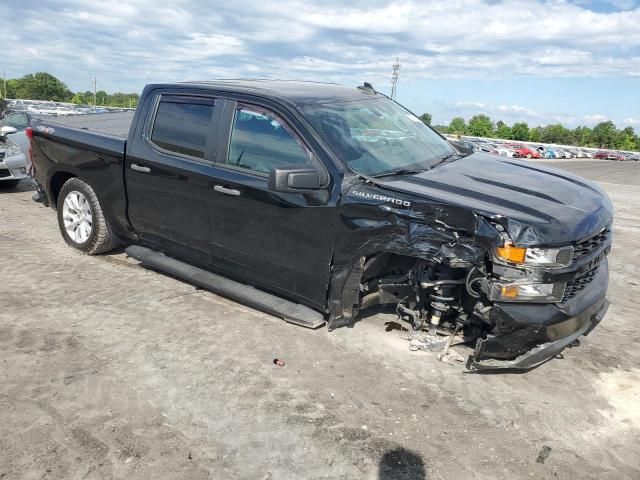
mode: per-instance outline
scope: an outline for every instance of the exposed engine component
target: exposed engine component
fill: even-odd
[[[483,267],[459,268],[450,267],[434,261],[429,261],[391,255],[381,255],[367,260],[364,266],[364,281],[361,286],[362,295],[360,308],[365,308],[377,304],[396,304],[396,311],[400,320],[408,325],[410,350],[442,351],[438,359],[447,360],[459,356],[450,350],[455,338],[461,334],[464,341],[474,341],[491,330],[490,317],[491,306],[485,300],[480,285],[487,275]]]

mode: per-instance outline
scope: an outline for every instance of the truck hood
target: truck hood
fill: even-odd
[[[602,189],[594,183],[564,171],[527,162],[479,153],[475,153],[461,159],[447,163],[422,173],[385,179],[379,182],[380,187],[441,203],[464,207],[482,216],[495,219],[505,227],[515,243],[522,246],[545,245],[551,246],[564,245],[580,241],[595,234],[612,222],[613,208],[609,199]]]

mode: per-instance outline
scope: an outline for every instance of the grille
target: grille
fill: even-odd
[[[563,297],[561,302],[565,302],[574,297],[581,291],[587,287],[593,280],[597,274],[599,270],[599,266],[598,266],[581,276],[567,283]]]
[[[6,155],[6,152],[4,151],[0,151],[0,161],[4,160]]]
[[[0,169],[0,178],[3,178],[11,176],[11,172],[7,169]]]
[[[576,245],[574,249],[573,258],[574,262],[585,256],[589,255],[594,251],[598,250],[601,246],[609,240],[611,233],[611,227],[607,227],[598,234],[591,238],[580,243]]]

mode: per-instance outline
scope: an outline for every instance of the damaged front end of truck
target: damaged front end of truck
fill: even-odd
[[[334,252],[329,299],[329,329],[351,325],[363,310],[378,305],[392,305],[409,330],[410,348],[439,352],[438,359],[448,359],[453,341],[465,343],[473,349],[466,362],[468,370],[528,370],[559,354],[565,347],[577,344],[579,337],[588,334],[603,317],[608,304],[605,298],[608,280],[607,256],[611,245],[611,208],[607,198],[597,213],[579,220],[580,226],[572,229],[548,220],[546,227],[465,205],[448,204],[408,192],[394,183],[371,182],[360,176],[345,182],[340,210],[343,232]],[[576,237],[567,242],[567,235]]]

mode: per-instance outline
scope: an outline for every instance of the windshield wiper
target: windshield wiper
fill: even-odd
[[[466,156],[460,153],[452,152],[440,158],[438,161],[431,165],[429,169],[432,169],[438,166],[454,157],[458,157],[455,159],[464,158],[462,157]]]
[[[420,173],[427,171],[429,169],[421,168],[399,168],[394,170],[387,172],[371,176],[371,178],[380,178],[399,175],[408,175]]]

